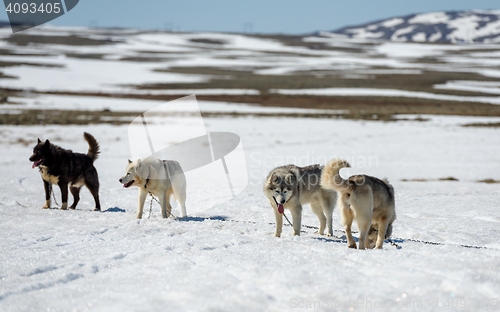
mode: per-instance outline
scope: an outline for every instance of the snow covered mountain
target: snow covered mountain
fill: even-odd
[[[332,33],[345,35],[351,38],[364,39],[378,39],[396,41],[437,42],[466,43],[472,42],[481,43],[496,43],[500,42],[500,10],[483,11],[475,10],[473,11],[461,11],[424,13],[392,18],[357,26],[349,26],[332,32]],[[321,33],[327,36],[328,33]]]

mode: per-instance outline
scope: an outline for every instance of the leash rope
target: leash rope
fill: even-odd
[[[46,183],[49,183],[49,201],[50,199],[51,194],[53,198],[53,199],[57,206],[59,206],[59,205],[55,197],[55,195],[53,191],[52,183],[48,182]],[[42,173],[42,169],[43,168],[39,167],[39,172]]]
[[[283,210],[283,215],[291,227],[293,227],[293,225],[290,221],[286,215],[284,211]],[[279,205],[275,197],[273,195],[273,198],[275,202],[277,207],[279,206]]]
[[[421,240],[408,238],[393,238],[398,240],[407,241],[426,244],[430,245],[443,246],[448,244]],[[258,222],[249,221],[231,220],[224,220],[213,218],[208,217],[203,219],[219,221],[229,221],[239,223],[245,223],[258,224]],[[151,197],[150,204],[150,208],[148,218],[149,220],[152,215],[152,211],[153,199],[161,206],[161,204],[157,198],[149,191],[148,192]],[[459,244],[457,245],[465,248],[476,249],[488,249],[488,247],[482,246],[473,245]],[[52,196],[57,206],[59,206],[54,194],[52,185],[53,184],[49,183],[49,192]],[[392,239],[388,238],[387,240],[390,244],[398,249],[403,248]],[[301,227],[319,230],[319,228],[315,226],[301,225]],[[293,225],[284,212],[283,215],[287,221],[289,226],[293,228]],[[170,212],[170,215],[174,220],[178,218],[174,214]],[[146,180],[145,186],[146,188],[149,181],[149,176]],[[273,195],[274,203],[278,204],[276,200]],[[331,235],[338,239],[343,239],[340,237]],[[333,231],[340,232],[344,232],[341,230],[337,230],[337,229]],[[16,201],[20,206],[27,207],[23,205]],[[267,223],[270,225],[274,225],[276,223]],[[353,231],[352,233],[356,234],[359,232]],[[308,231],[302,231],[306,233]]]
[[[283,211],[283,215],[291,227],[293,227],[293,225],[288,218],[284,212]]]
[[[157,202],[160,206],[161,208],[161,204],[157,198],[149,191],[148,192],[151,198],[150,203],[150,209],[148,217],[149,220],[152,215],[152,212],[153,200]],[[177,217],[171,212],[169,212],[170,216],[174,218],[172,219],[177,219]]]
[[[150,204],[150,208],[148,218],[149,220],[152,215],[153,198],[160,206],[161,209],[161,204],[157,198],[149,191],[148,192],[148,193],[151,197]],[[146,179],[146,182],[143,188],[147,190],[147,186],[150,180],[149,175],[148,176]],[[170,210],[170,216],[171,216],[175,219],[177,218]],[[167,200],[169,200],[168,197]]]
[[[55,197],[55,194],[53,190],[52,183],[49,182],[49,192],[52,196],[53,199],[57,206],[59,206],[59,205]],[[50,195],[49,196],[50,198]]]
[[[149,193],[151,197],[150,204],[150,208],[148,218],[149,220],[152,215],[152,209],[153,201],[153,197],[151,193],[152,192],[147,192]]]
[[[390,244],[398,249],[403,248],[392,239],[404,241],[408,241],[417,243],[421,243],[429,245],[442,246],[449,245],[449,244],[427,241],[415,239],[394,237],[392,238],[386,239]],[[206,220],[218,221],[222,221],[227,222],[227,221],[239,223],[261,224],[260,222],[250,221],[237,220],[225,219],[209,217],[201,217]],[[490,249],[487,247],[483,246],[460,244],[457,245],[464,248],[477,249]],[[148,191],[151,197],[150,206],[150,210],[149,214],[148,219],[152,216],[152,205],[153,199],[159,204],[161,205],[157,199]],[[303,228],[319,230],[319,228],[315,226],[305,225],[301,225]],[[289,220],[285,215],[286,220],[288,221],[289,225],[285,224],[285,226],[289,226],[293,227],[292,223]],[[20,203],[16,200],[17,204],[23,207],[27,208],[29,207]],[[342,240],[342,237],[331,235],[337,239]],[[177,217],[171,213],[169,214],[177,221]],[[342,230],[334,229],[335,232],[340,232],[345,233]],[[275,223],[269,222],[268,225],[275,225]],[[53,196],[52,188],[50,184],[50,190]],[[357,234],[359,232],[352,231],[353,234]],[[302,231],[300,232],[309,233],[306,231]]]
[[[409,241],[413,242],[426,244],[431,245],[441,246],[450,245],[450,244],[441,243],[428,241],[414,239],[398,238],[394,238],[396,239],[405,241]],[[489,249],[488,247],[482,246],[473,245],[461,244],[457,244],[458,246],[466,248],[477,249]],[[391,242],[390,238],[389,241]]]
[[[420,240],[408,238],[393,237],[385,240],[398,249],[402,249],[402,246],[393,240],[409,241],[410,242],[421,243],[431,245],[442,246],[451,245],[449,244],[441,243],[429,241]],[[243,223],[256,224],[260,224],[263,222],[249,221],[240,220],[222,219],[218,218],[206,217],[205,220],[219,221],[230,222]],[[490,249],[487,247],[483,246],[460,244],[458,246],[466,248],[477,249]],[[319,227],[307,225],[301,225],[301,227],[309,229],[319,230]],[[331,236],[342,241],[342,237],[337,236],[333,235]],[[334,229],[333,232],[339,232],[344,233],[343,230]],[[267,225],[276,225],[272,222],[268,222]],[[294,227],[290,222],[290,225],[285,224],[285,226],[289,226]],[[357,234],[360,232],[352,231],[353,234]],[[309,233],[306,231],[300,231],[304,233]]]
[[[20,201],[15,200],[18,205],[25,208],[27,208],[29,207],[20,203],[18,202]]]
[[[395,249],[399,249],[398,250],[402,248],[402,247],[393,241],[392,239],[388,238],[387,241],[393,246],[397,248]]]

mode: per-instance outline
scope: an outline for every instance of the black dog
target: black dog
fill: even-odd
[[[99,144],[91,134],[84,132],[84,138],[89,145],[88,154],[76,153],[62,148],[56,145],[52,144],[47,139],[44,143],[38,138],[38,143],[33,150],[33,155],[28,159],[33,162],[32,168],[39,167],[44,184],[46,202],[43,208],[50,208],[50,192],[51,184],[57,184],[60,188],[62,196],[62,204],[61,209],[67,209],[68,193],[68,184],[75,201],[69,208],[75,209],[80,199],[79,195],[81,187],[85,184],[95,199],[95,211],[100,211],[100,204],[98,191],[99,187],[98,175],[93,163],[97,159],[100,152]]]

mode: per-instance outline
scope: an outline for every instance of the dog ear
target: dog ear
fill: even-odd
[[[269,182],[274,183],[272,184],[277,184],[279,183],[279,179],[276,173],[274,171],[271,176],[269,178]]]
[[[37,140],[39,141],[36,143],[40,144],[42,142],[39,138]]]
[[[131,164],[132,162],[129,158],[128,160],[128,164]]]
[[[285,183],[288,185],[294,185],[296,181],[296,178],[294,174],[290,173],[285,176]]]
[[[147,163],[141,162],[141,160],[139,158],[135,167],[135,170],[138,176],[144,179],[150,178],[149,177],[150,175],[149,166]]]
[[[50,146],[50,143],[48,139],[45,139],[47,140],[43,143],[47,146]]]

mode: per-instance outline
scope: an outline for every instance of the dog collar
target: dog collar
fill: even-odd
[[[146,178],[146,182],[144,186],[145,189],[147,189],[147,185],[150,179],[148,178],[150,177],[148,173],[148,177]]]

